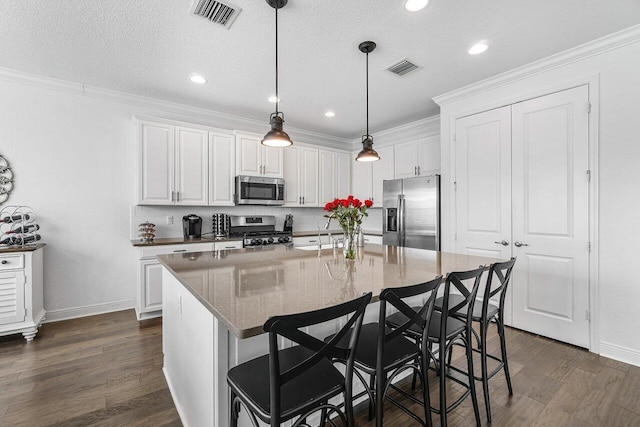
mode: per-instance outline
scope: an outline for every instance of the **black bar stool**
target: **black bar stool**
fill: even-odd
[[[504,369],[509,395],[513,394],[507,359],[506,342],[504,330],[504,309],[506,293],[510,280],[512,270],[517,259],[512,257],[510,261],[492,264],[489,269],[481,305],[477,301],[473,309],[472,320],[479,323],[480,331],[479,335],[473,328],[472,331],[476,338],[478,348],[473,350],[481,355],[481,376],[474,379],[482,382],[487,420],[491,423],[491,415],[488,380]],[[491,322],[495,322],[500,341],[501,351],[501,358],[487,353],[487,331]],[[467,311],[466,307],[462,307],[460,310],[450,315],[464,320]],[[492,372],[488,373],[488,358],[498,362],[498,366]],[[462,297],[458,295],[451,295],[449,304],[457,304],[462,301]],[[438,298],[435,303],[437,309],[442,306],[443,298]],[[490,299],[496,297],[500,299],[498,305],[491,304]],[[493,281],[494,276],[499,280]]]
[[[231,391],[230,410],[230,425],[236,427],[241,406],[247,410],[254,426],[258,426],[256,417],[273,426],[278,426],[283,422],[299,417],[292,426],[297,426],[306,423],[306,418],[318,410],[322,410],[321,425],[331,413],[336,412],[346,425],[353,426],[352,386],[354,351],[359,335],[366,306],[370,301],[373,294],[369,293],[357,299],[332,307],[305,313],[271,317],[264,325],[264,330],[269,333],[269,354],[244,363],[228,370],[227,381]],[[330,342],[324,342],[299,330],[301,328],[333,320],[345,316],[351,317]],[[346,417],[336,405],[329,404],[329,399],[344,393]],[[300,345],[281,350],[277,349],[278,336],[284,337]],[[346,361],[346,372],[344,377],[331,361],[334,357]],[[348,332],[351,338],[345,344],[343,339]],[[340,348],[336,345],[340,340],[342,344]]]
[[[444,294],[441,300],[440,311],[434,311],[431,319],[427,336],[427,343],[424,347],[429,348],[430,357],[434,360],[436,370],[439,376],[439,389],[440,400],[438,409],[431,407],[431,411],[440,414],[440,423],[443,427],[447,425],[447,414],[461,404],[467,397],[471,396],[476,425],[480,427],[480,421],[473,370],[472,320],[471,319],[474,304],[485,266],[465,272],[453,272],[448,275],[445,283]],[[467,360],[467,368],[466,372],[450,364],[452,349],[453,345],[464,346]],[[451,404],[447,405],[446,396],[446,379],[454,381],[465,388],[465,392]],[[387,324],[395,329],[406,321],[406,316],[400,312],[388,317]],[[414,328],[409,328],[405,333],[417,342],[424,341],[423,334]],[[456,303],[451,292],[452,285],[461,295],[461,300]],[[433,345],[438,345],[438,358],[430,350]],[[453,313],[464,314],[464,320],[450,316]],[[469,290],[462,282],[473,280]],[[464,307],[469,309],[463,313]]]
[[[383,423],[383,407],[385,398],[422,425],[432,426],[431,418],[428,383],[424,374],[430,362],[430,354],[425,345],[421,347],[404,336],[405,332],[410,328],[417,330],[426,337],[429,321],[434,310],[434,302],[443,277],[438,277],[433,280],[422,284],[398,288],[385,288],[380,295],[379,323],[363,324],[355,354],[354,361],[357,375],[361,380],[370,399],[370,418],[371,416],[371,402],[375,399],[376,426],[381,427]],[[423,389],[423,402],[391,384],[392,380],[407,369],[412,369],[420,376]],[[386,393],[391,387],[412,401],[424,407],[424,420]],[[404,315],[405,320],[394,329],[384,327],[387,317],[387,303]],[[420,295],[429,295],[422,307],[412,308],[402,300]],[[359,369],[370,376],[369,385],[358,372]],[[339,345],[346,345],[348,337],[344,337]],[[332,335],[324,340],[335,340]]]

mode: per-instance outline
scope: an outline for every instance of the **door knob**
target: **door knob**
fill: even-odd
[[[521,241],[515,241],[514,244],[517,247],[525,246],[529,246],[528,244],[520,242]]]
[[[509,245],[509,241],[505,240],[501,240],[503,241],[496,241],[493,243],[504,245],[502,246],[507,246]]]
[[[8,261],[7,260],[3,260],[2,259],[1,264],[3,264],[3,265],[8,263]]]

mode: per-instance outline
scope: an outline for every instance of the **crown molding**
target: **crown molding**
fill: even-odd
[[[422,119],[391,128],[375,133],[374,138],[374,142],[377,147],[383,147],[399,143],[411,141],[421,137],[438,136],[440,133],[440,114]],[[352,140],[352,151],[361,149],[361,138]]]
[[[636,25],[626,29],[610,34],[578,46],[497,75],[432,98],[435,102],[441,106],[470,97],[477,94],[484,92],[542,73],[616,49],[640,41],[640,25]]]
[[[211,126],[223,129],[247,131],[261,133],[265,133],[269,128],[268,120],[263,121],[168,101],[81,84],[33,74],[12,69],[0,67],[0,80],[8,81],[68,93],[146,108],[161,110],[167,113],[190,117],[203,126]],[[294,141],[302,142],[350,151],[352,142],[351,138],[345,138],[288,126],[287,131]],[[147,116],[146,112],[140,113]]]

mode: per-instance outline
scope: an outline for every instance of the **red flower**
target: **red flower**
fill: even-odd
[[[345,199],[341,200],[341,202],[342,206],[346,208],[347,207],[348,207],[350,202],[348,200]]]
[[[373,203],[370,199],[366,199],[364,203],[367,208],[370,208],[373,204]]]
[[[326,211],[330,211],[331,209],[331,203],[329,202],[325,204],[324,209]]]

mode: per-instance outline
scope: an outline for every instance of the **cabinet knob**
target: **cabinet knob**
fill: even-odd
[[[1,264],[3,264],[3,265],[8,263],[8,261],[7,260],[3,260],[2,259]]]

